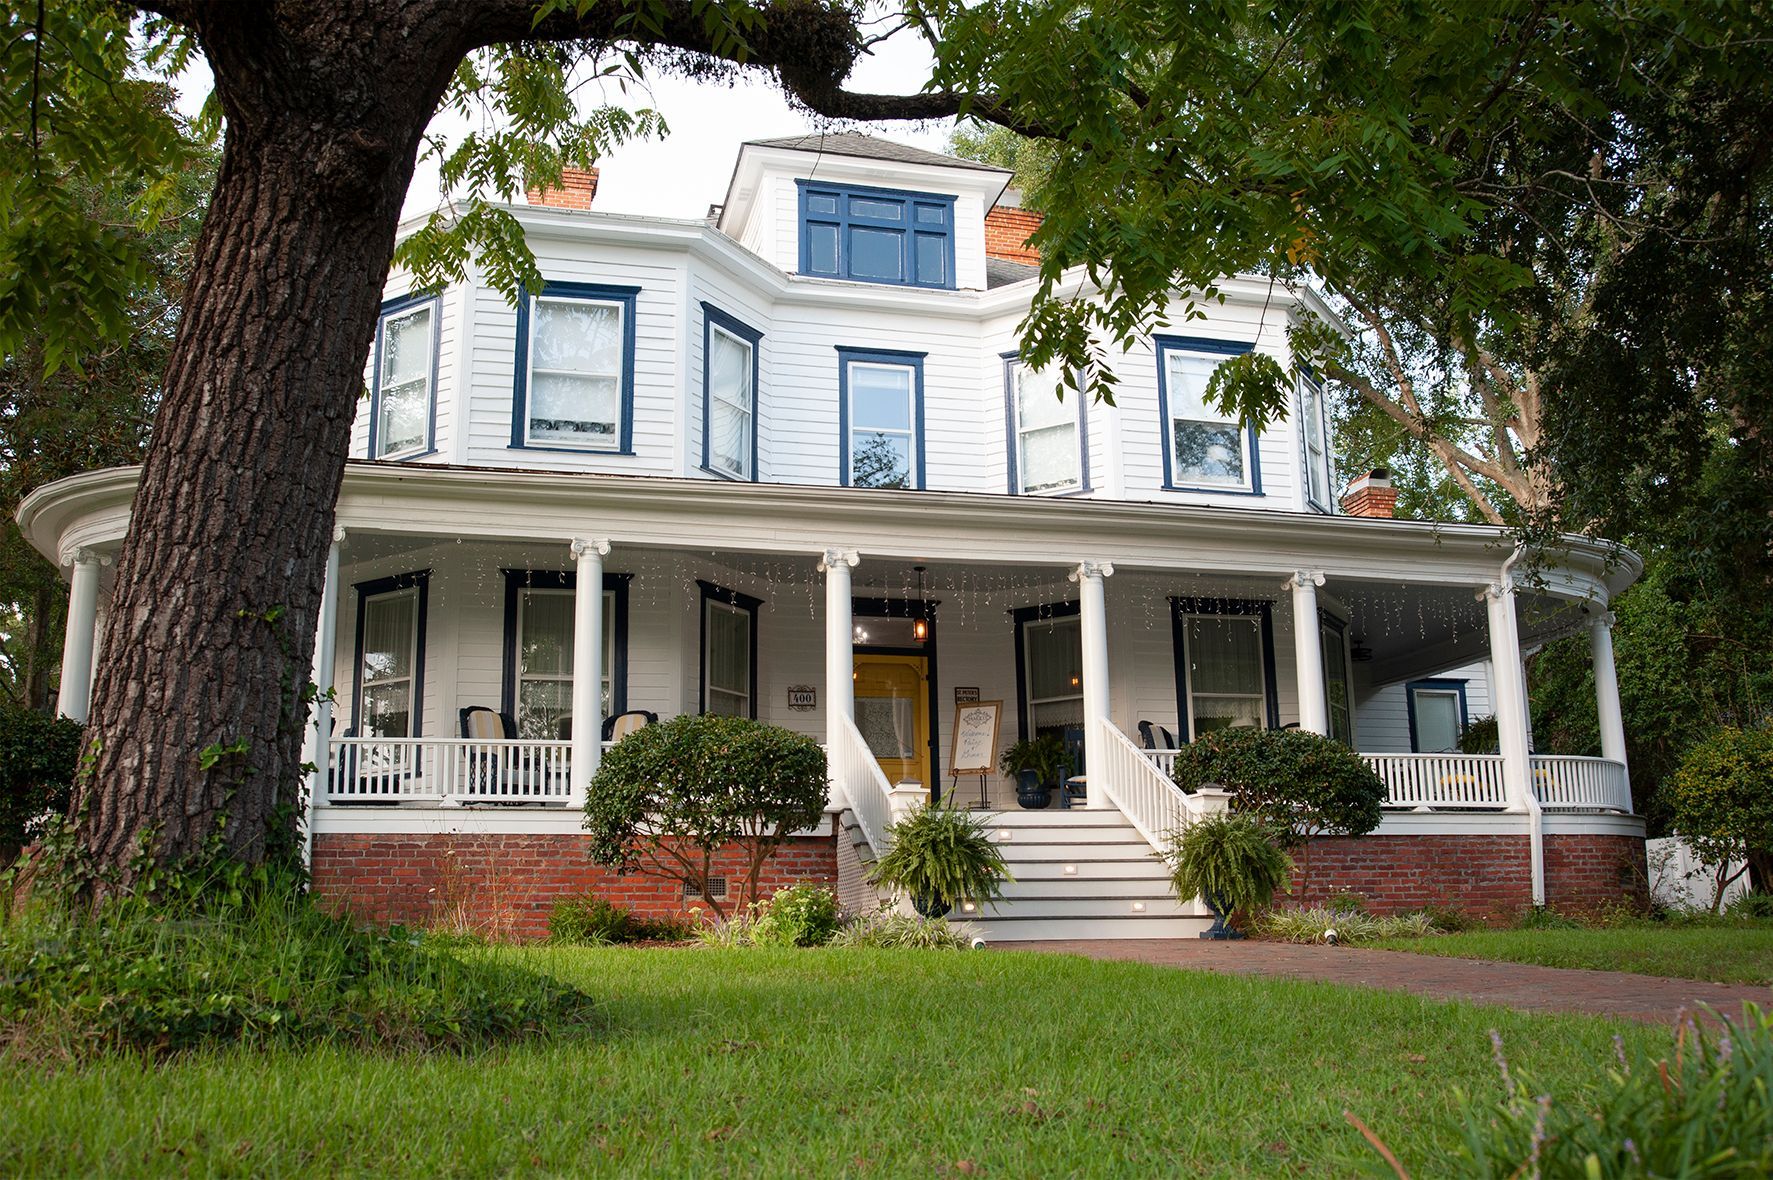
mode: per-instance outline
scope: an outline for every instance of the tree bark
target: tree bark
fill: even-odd
[[[401,21],[395,7],[363,2],[348,6],[217,6],[184,12],[210,60],[227,119],[227,139],[122,552],[93,701],[90,769],[77,787],[74,811],[82,845],[111,883],[127,887],[141,852],[174,864],[212,848],[250,862],[266,855],[268,837],[294,836],[307,677],[328,544],[367,352],[420,137],[462,53],[448,29]]]

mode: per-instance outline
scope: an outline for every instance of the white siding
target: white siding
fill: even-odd
[[[1411,753],[1406,685],[1401,682],[1365,690],[1364,695],[1357,686],[1357,721],[1360,750],[1373,753]],[[1465,682],[1468,719],[1473,722],[1489,717],[1493,712],[1490,696],[1489,662],[1482,661],[1451,670],[1433,679],[1460,680]]]

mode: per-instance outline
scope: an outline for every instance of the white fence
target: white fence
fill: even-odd
[[[1534,793],[1543,808],[1554,811],[1583,810],[1614,811],[1629,814],[1633,808],[1626,769],[1623,764],[1605,759],[1592,757],[1535,755],[1532,759]]]
[[[446,802],[460,804],[564,804],[571,796],[571,743],[566,741],[356,737],[334,738],[330,744],[326,787],[329,801],[336,803]]]

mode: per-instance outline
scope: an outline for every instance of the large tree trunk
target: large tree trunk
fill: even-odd
[[[98,866],[124,885],[143,847],[160,863],[175,863],[211,845],[247,861],[265,856],[268,835],[293,833],[306,687],[327,549],[366,355],[421,134],[461,54],[446,21],[404,22],[371,1],[342,6],[215,6],[187,14],[212,64],[229,126],[225,148],[122,553],[91,714],[95,757],[76,794],[75,815],[81,842]]]

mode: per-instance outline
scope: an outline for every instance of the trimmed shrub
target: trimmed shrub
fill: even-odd
[[[1297,848],[1318,835],[1364,836],[1380,825],[1386,789],[1382,779],[1354,752],[1339,742],[1306,731],[1235,728],[1208,732],[1185,746],[1176,758],[1173,775],[1177,784],[1190,793],[1215,783],[1232,794],[1232,811],[1256,817],[1274,830],[1276,840],[1286,848]]]
[[[1205,817],[1170,835],[1168,856],[1172,886],[1181,900],[1201,897],[1217,912],[1227,915],[1236,910],[1249,910],[1269,905],[1275,892],[1286,885],[1292,860],[1273,842],[1271,829],[1249,815],[1219,814]]]
[[[590,786],[584,823],[591,836],[591,859],[620,871],[638,870],[683,882],[704,899],[719,919],[728,912],[708,887],[717,854],[728,844],[740,844],[747,858],[740,901],[752,905],[758,900],[758,878],[769,857],[797,831],[815,826],[824,815],[828,793],[825,755],[816,741],[782,728],[743,718],[687,715],[637,730],[608,750]]]
[[[831,945],[846,948],[937,950],[965,950],[971,947],[976,936],[975,929],[966,923],[951,923],[941,918],[929,918],[901,913],[888,906],[852,921],[838,929]]]
[[[1713,867],[1743,859],[1761,882],[1773,881],[1773,729],[1745,729],[1722,727],[1690,748],[1667,784],[1673,829],[1686,838],[1702,862]],[[1712,904],[1716,912],[1725,882],[1721,879]]]
[[[981,822],[969,812],[946,804],[923,805],[889,828],[890,848],[873,866],[871,880],[908,896],[919,912],[930,918],[940,917],[961,900],[972,900],[984,906],[1001,896],[1001,884],[1011,877],[1001,853],[990,841]]]
[[[14,862],[20,850],[37,836],[33,826],[47,816],[66,814],[81,752],[82,728],[78,723],[41,712],[0,705],[0,870]]]

